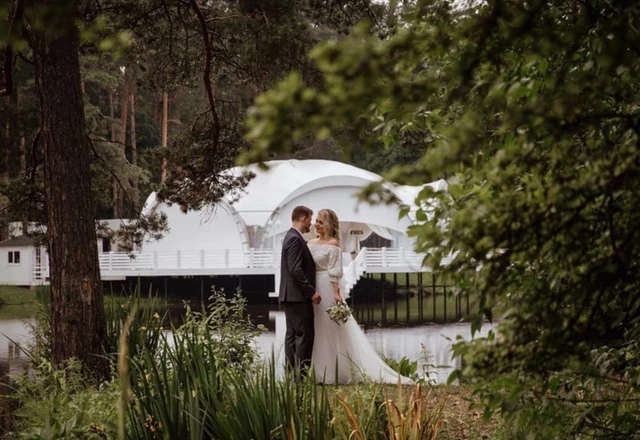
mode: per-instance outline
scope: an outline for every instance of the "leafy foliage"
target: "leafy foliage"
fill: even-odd
[[[436,438],[442,419],[443,402],[433,405],[433,398],[417,386],[407,399],[405,387],[398,385],[398,399],[392,399],[385,394],[385,387],[370,382],[332,389],[318,385],[314,379],[300,380],[280,376],[273,360],[263,363],[257,357],[253,338],[257,332],[245,315],[245,300],[239,294],[228,299],[222,292],[213,292],[211,302],[202,313],[191,310],[187,305],[184,324],[168,333],[161,327],[162,317],[154,311],[153,302],[143,304],[134,297],[130,303],[112,303],[107,321],[110,342],[120,340],[118,372],[109,382],[96,386],[85,381],[76,362],[72,360],[65,369],[55,369],[46,359],[39,362],[34,376],[21,378],[16,396],[21,408],[17,414],[22,438],[35,439],[76,438],[115,438],[150,439],[168,438],[199,439],[209,438],[242,439],[338,438],[347,437],[379,439]],[[117,422],[118,410],[125,416]]]
[[[65,368],[55,368],[48,361],[43,361],[38,364],[32,376],[22,375],[16,385],[16,393],[10,396],[21,404],[13,415],[16,422],[16,429],[22,439],[34,440],[75,439],[91,439],[114,438],[116,425],[113,418],[118,396],[117,389],[112,385],[106,384],[96,387],[85,382],[80,365],[72,359]]]
[[[640,70],[638,18],[640,13],[638,2],[571,1],[531,2],[492,0],[461,8],[451,2],[422,1],[406,10],[395,34],[384,40],[369,36],[365,27],[345,41],[322,44],[311,53],[325,77],[323,87],[311,89],[295,74],[258,99],[248,118],[248,137],[254,148],[244,156],[244,161],[265,160],[272,151],[290,151],[294,142],[311,132],[318,138],[327,138],[349,118],[352,138],[372,147],[379,142],[394,144],[408,130],[416,134],[426,153],[418,162],[388,172],[390,178],[415,184],[447,176],[450,191],[438,194],[426,188],[417,199],[416,223],[409,232],[418,238],[418,250],[428,252],[427,266],[438,267],[444,256],[454,256],[446,270],[459,280],[458,288],[480,293],[479,310],[471,328],[478,329],[497,304],[504,312],[496,336],[456,347],[465,360],[464,376],[478,379],[478,391],[488,414],[499,410],[509,425],[508,438],[560,438],[588,435],[606,438],[628,438],[640,433],[640,421],[636,418],[638,397],[637,340],[640,330],[638,210],[640,173],[638,82],[634,80]]]
[[[411,361],[408,357],[403,356],[399,361],[391,358],[384,358],[384,362],[401,375],[410,378],[415,381],[419,378],[417,373],[418,369],[418,361]]]

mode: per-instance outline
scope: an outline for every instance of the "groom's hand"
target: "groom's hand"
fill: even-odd
[[[317,291],[311,298],[312,301],[314,305],[318,305],[321,301],[321,297],[319,293]]]

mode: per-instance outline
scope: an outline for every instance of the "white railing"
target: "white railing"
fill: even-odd
[[[364,247],[352,262],[344,269],[344,273],[345,285],[344,287],[345,291],[343,294],[348,294],[351,290],[357,283],[360,278],[366,271],[367,267],[366,263],[367,261],[366,256],[368,248]]]
[[[40,284],[46,281],[48,281],[49,277],[49,264],[42,264],[32,263],[32,279],[36,282],[33,284]]]
[[[408,251],[403,248],[366,248],[366,266],[369,268],[401,268],[410,269],[410,271],[420,271],[422,268],[422,263],[425,256],[424,254]]]
[[[273,269],[274,274],[280,262],[279,252],[269,249],[227,250],[182,250],[162,252],[140,252],[132,254],[124,252],[113,252],[99,254],[100,269],[103,276],[116,275],[125,276],[129,273],[155,275],[170,271],[176,273],[193,271],[205,274],[207,270],[242,269],[242,273],[250,273],[254,268],[258,274]],[[363,248],[353,261],[345,269],[345,278],[350,287],[355,285],[364,272],[390,271],[407,272],[429,271],[421,266],[425,255],[399,248]],[[32,263],[32,278],[37,281],[43,281],[49,278],[48,262],[41,264]]]
[[[138,253],[131,254],[119,252],[112,252],[100,254],[99,258],[101,271],[103,272],[127,270],[150,271],[166,269],[178,270],[183,269],[213,269],[236,268],[270,268],[275,267],[275,255],[273,250],[261,250],[251,249],[247,251],[227,249],[223,250],[180,250],[169,252],[160,252]]]
[[[223,249],[224,250],[181,250],[166,252],[137,252],[132,254],[124,252],[111,252],[99,254],[100,273],[104,276],[118,274],[125,277],[129,271],[138,274],[143,273],[153,276],[156,272],[161,274],[167,271],[194,271],[205,272],[209,270],[242,269],[246,272],[251,272],[252,269],[268,269],[275,268],[279,262],[278,254],[270,249],[251,249],[247,251]],[[47,263],[39,264],[33,262],[32,267],[32,279],[38,282],[45,281],[49,278],[49,267]]]

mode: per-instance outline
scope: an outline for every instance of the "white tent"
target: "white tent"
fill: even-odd
[[[143,252],[158,251],[213,249],[277,249],[291,224],[291,213],[294,207],[300,205],[308,206],[316,213],[323,208],[332,208],[340,218],[343,248],[347,252],[357,252],[359,243],[373,233],[391,241],[391,247],[412,248],[413,241],[406,235],[407,227],[413,222],[413,215],[398,220],[399,205],[372,205],[358,201],[357,194],[368,184],[382,181],[380,176],[347,164],[325,160],[288,160],[267,162],[268,169],[264,170],[255,165],[230,169],[229,173],[238,174],[246,170],[253,172],[255,176],[233,204],[230,195],[213,208],[183,213],[178,206],[158,201],[154,192],[150,195],[145,205],[144,213],[163,212],[167,215],[170,230],[160,241],[147,241],[143,247]],[[385,183],[385,187],[397,197],[401,204],[409,205],[415,210],[414,200],[423,187],[400,186]],[[427,184],[437,190],[446,189],[446,183],[442,180]]]

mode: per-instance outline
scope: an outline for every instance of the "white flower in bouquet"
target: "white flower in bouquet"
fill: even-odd
[[[352,314],[352,310],[350,308],[346,303],[342,302],[336,302],[331,306],[326,309],[326,311],[329,315],[331,320],[337,324],[346,323]]]

